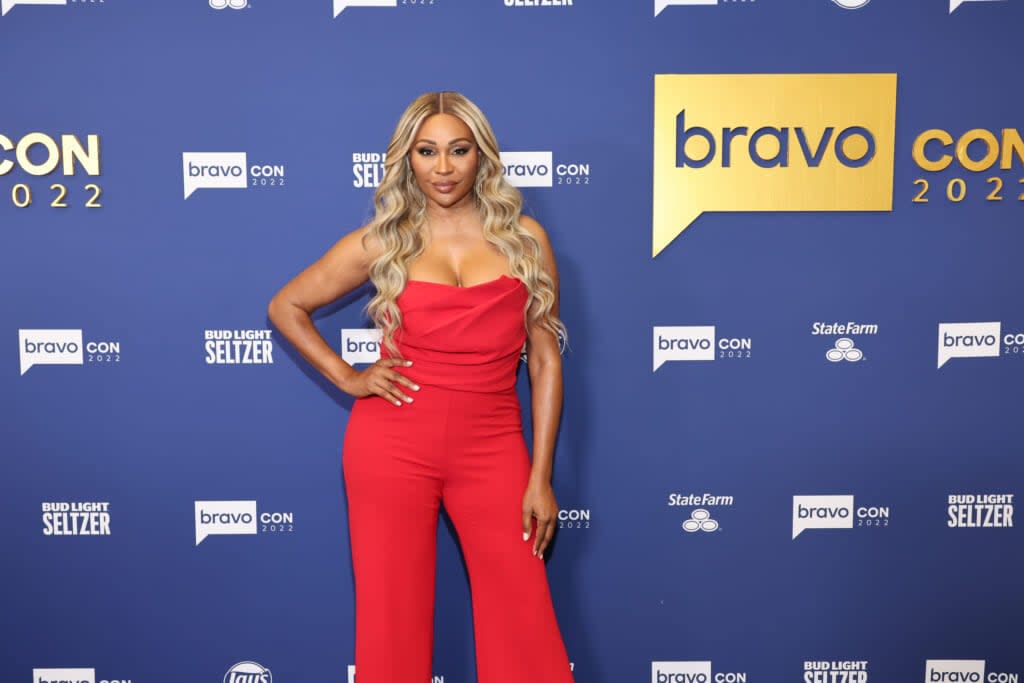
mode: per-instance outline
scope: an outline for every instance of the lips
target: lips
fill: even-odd
[[[443,182],[437,182],[432,184],[438,192],[445,193],[450,193],[455,187],[458,181],[447,181]]]

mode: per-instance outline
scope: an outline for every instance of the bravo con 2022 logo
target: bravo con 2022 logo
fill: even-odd
[[[651,683],[747,683],[747,672],[721,671],[712,673],[712,661],[652,661],[651,676]]]
[[[294,531],[294,514],[290,512],[269,512],[257,513],[257,504],[256,500],[242,501],[200,501],[195,501],[195,542],[197,546],[209,535],[254,535],[258,533],[290,533]]]
[[[23,375],[35,365],[66,365],[105,364],[119,363],[121,359],[120,341],[107,341],[91,340],[83,342],[83,331],[79,329],[19,329],[19,350],[20,374]]]
[[[754,4],[755,0],[654,0],[654,15],[657,16],[666,8],[670,6],[715,6],[720,4],[724,6],[737,4],[741,5]],[[834,5],[843,9],[849,10],[860,9],[869,4],[870,0],[830,0]],[[957,2],[969,1],[971,0],[953,0]]]
[[[590,185],[590,163],[577,160],[555,160],[553,151],[502,151],[500,154],[506,180],[515,187],[530,188],[581,185]],[[353,152],[352,157],[353,188],[377,188],[384,177],[384,153],[376,152]]]
[[[716,325],[708,326],[657,326],[653,328],[653,371],[657,371],[665,363],[671,361],[708,361],[718,359],[731,360],[750,359],[752,354],[752,339],[748,337],[716,337]]]
[[[283,164],[249,163],[246,152],[186,152],[182,154],[183,172],[184,199],[188,199],[197,189],[244,189],[258,187],[281,187],[285,185],[285,168]]]
[[[56,6],[68,6],[69,0],[4,0],[0,0],[0,16],[6,15],[12,8],[18,5],[33,5],[37,6],[41,5]],[[88,6],[96,7],[105,5],[105,0],[70,0],[75,7]]]
[[[1019,683],[1020,678],[1018,673],[998,672],[990,672],[986,675],[986,660],[926,660],[925,683]]]
[[[97,680],[94,668],[34,668],[33,673],[32,683],[132,683],[132,679],[126,678],[102,678]]]
[[[890,510],[888,506],[854,506],[854,495],[794,495],[793,499],[792,518],[792,538],[795,539],[807,529],[846,529],[875,527],[889,527]]]
[[[1002,322],[939,323],[938,334],[938,352],[937,367],[942,368],[951,358],[1013,357],[1024,358],[1024,332],[1017,330],[1003,331]]]
[[[14,141],[6,135],[0,133],[0,178],[18,171],[29,178],[41,178],[56,173],[67,179],[99,176],[101,172],[99,135],[87,134],[84,145],[77,135],[61,133],[59,144],[54,137],[41,132],[31,132]],[[55,182],[51,180],[45,189],[50,192],[48,206],[55,208],[67,208],[73,204],[89,208],[103,208],[100,199],[103,190],[98,184],[91,182],[76,185],[70,191],[67,181]],[[26,208],[42,197],[35,194],[44,190],[25,180],[12,184],[8,192],[12,205],[18,208]]]

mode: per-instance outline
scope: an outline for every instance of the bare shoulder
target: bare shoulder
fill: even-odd
[[[550,244],[546,231],[538,221],[531,217],[520,213],[519,220],[519,224],[525,229],[541,244],[542,248]]]
[[[369,263],[379,258],[383,251],[383,245],[377,237],[371,230],[372,222],[363,225],[348,234],[350,238],[357,241],[362,245],[366,262]]]
[[[540,248],[540,255],[544,269],[557,281],[557,268],[552,247],[546,231],[541,224],[532,217],[520,214],[519,219],[519,224],[536,239]]]

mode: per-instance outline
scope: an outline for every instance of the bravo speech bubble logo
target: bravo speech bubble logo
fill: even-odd
[[[188,199],[195,190],[202,188],[247,188],[247,156],[245,152],[184,152],[182,156],[183,162],[184,198]]]
[[[1001,333],[1001,322],[985,322],[983,323],[940,323],[938,333],[938,354],[937,369],[941,367],[952,358],[995,357],[999,357],[1000,353],[999,340]]]
[[[95,668],[63,668],[59,669],[49,668],[37,668],[33,670],[33,683],[94,683],[95,679]]]
[[[666,361],[704,361],[715,360],[715,326],[654,326],[653,331],[653,371],[657,371]]]
[[[716,5],[719,0],[654,0],[654,16],[658,16],[666,7],[671,6],[698,5]]]
[[[853,528],[853,515],[854,495],[798,495],[793,497],[792,538],[796,539],[806,529],[830,529]]]
[[[655,75],[654,109],[653,256],[658,254],[705,211],[892,211],[895,115],[897,75],[883,74],[749,74]]]
[[[950,4],[949,13],[951,14],[958,8],[963,4],[967,2],[983,2],[1006,1],[1004,0],[950,0]]]
[[[19,329],[19,348],[20,374],[24,375],[34,365],[54,364],[67,365],[83,365],[83,337],[81,329]]]
[[[926,672],[925,683],[957,682],[970,683],[982,683],[985,672],[985,660],[926,660]]]
[[[347,7],[397,7],[397,0],[334,0],[333,5],[333,18],[335,18]]]
[[[19,5],[66,5],[68,0],[0,0],[0,16],[6,15],[14,6]]]
[[[195,540],[197,547],[208,535],[253,535],[257,533],[257,505],[255,500],[247,501],[195,501]]]

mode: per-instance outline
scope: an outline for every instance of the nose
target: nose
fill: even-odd
[[[452,168],[450,161],[446,152],[443,151],[438,154],[438,159],[435,167],[435,171],[440,174],[446,174],[451,172]]]

